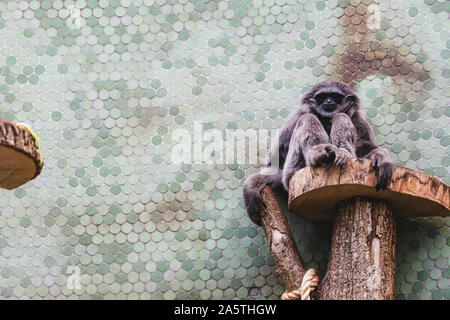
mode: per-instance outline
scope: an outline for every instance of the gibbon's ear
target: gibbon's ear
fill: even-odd
[[[350,117],[351,118],[356,111],[359,110],[360,101],[358,96],[355,94],[348,94],[344,99],[342,103],[343,103],[345,107],[344,106],[345,113],[349,115]]]
[[[310,93],[306,93],[301,96],[300,101],[299,109],[305,113],[309,113],[312,112],[311,107],[311,105],[315,105],[316,103],[315,99],[313,97]]]

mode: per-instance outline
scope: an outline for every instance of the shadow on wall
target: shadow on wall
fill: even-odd
[[[330,60],[336,66],[331,79],[342,82],[352,88],[360,81],[370,75],[381,74],[392,77],[393,85],[401,86],[405,82],[414,85],[414,90],[419,91],[423,89],[425,80],[431,80],[429,74],[424,68],[423,63],[426,59],[425,54],[413,55],[410,49],[403,44],[397,46],[394,40],[388,39],[385,32],[390,26],[388,22],[380,20],[381,10],[377,4],[359,4],[354,6],[349,3],[339,20],[340,44],[335,49],[335,54]]]

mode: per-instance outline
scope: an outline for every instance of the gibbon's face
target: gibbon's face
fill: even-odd
[[[337,88],[329,88],[325,90],[320,90],[315,93],[313,97],[316,103],[313,104],[313,108],[317,113],[323,117],[330,118],[335,114],[341,112],[345,112],[346,107],[347,103],[345,103],[347,99],[342,91]]]

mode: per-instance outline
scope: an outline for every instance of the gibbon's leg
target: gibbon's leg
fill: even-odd
[[[316,166],[324,164],[329,161],[332,156],[332,152],[337,148],[330,144],[328,135],[319,119],[314,114],[305,114],[300,117],[293,131],[289,146],[289,150],[287,155],[285,164],[283,169],[282,182],[285,190],[289,191],[289,181],[293,174],[298,170],[308,165]]]
[[[339,165],[343,165],[351,158],[356,158],[356,145],[357,137],[356,130],[350,118],[347,114],[343,113],[337,113],[332,117],[331,121],[332,125],[330,133],[330,139],[332,144],[338,148],[335,152],[334,164]]]

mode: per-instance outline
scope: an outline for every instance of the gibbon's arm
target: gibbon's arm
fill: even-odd
[[[375,136],[371,127],[363,117],[359,110],[353,114],[352,120],[357,132],[357,136],[356,151],[357,157],[370,159],[377,174],[377,182],[376,189],[378,190],[385,189],[391,180],[393,168],[393,163],[386,149],[378,146],[375,141]]]
[[[268,167],[270,166],[278,161],[278,168],[283,169],[287,155],[289,150],[289,146],[293,131],[298,121],[302,115],[308,113],[305,109],[309,107],[301,105],[302,106],[290,114],[281,128],[277,138],[276,138],[271,147],[268,155],[268,159],[264,165]],[[278,159],[274,158],[278,156]]]
[[[375,136],[371,127],[364,118],[359,110],[353,114],[352,119],[353,124],[356,130],[357,135],[356,148],[356,154],[358,158],[363,158],[370,152],[374,149],[378,147],[375,141]]]

